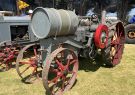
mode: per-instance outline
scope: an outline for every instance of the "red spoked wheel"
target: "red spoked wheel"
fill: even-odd
[[[39,68],[37,67],[39,67],[40,53],[38,51],[38,46],[35,44],[32,44],[25,46],[20,52],[17,58],[16,63],[16,69],[19,76],[21,77],[23,82],[28,83],[32,83],[36,81],[38,78],[39,80],[39,75],[41,70],[43,69]]]
[[[120,22],[116,24],[116,32],[114,32],[114,34],[111,39],[111,43],[107,43],[109,44],[107,48],[106,46],[106,49],[105,49],[103,54],[105,55],[103,56],[105,60],[105,63],[110,66],[114,66],[120,63],[120,59],[121,60],[124,48],[125,38],[125,34],[123,24]]]
[[[12,63],[18,54],[20,47],[19,48],[18,44],[13,43],[10,41],[3,41],[5,42],[1,42],[0,45],[0,71],[5,71],[9,70],[12,66],[13,64]]]
[[[103,24],[99,25],[97,29],[96,30],[95,34],[94,35],[94,40],[96,47],[101,49],[105,48],[108,41],[108,27],[105,25],[101,25]]]
[[[43,84],[45,88],[49,94],[50,95],[61,95],[66,91],[70,89],[73,85],[76,79],[78,70],[78,59],[76,55],[72,50],[64,48],[59,48],[57,49],[53,52],[51,53],[49,57],[47,57],[45,66],[43,70],[43,74],[42,76],[43,80]]]

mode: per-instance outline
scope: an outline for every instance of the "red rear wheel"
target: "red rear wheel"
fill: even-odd
[[[31,45],[28,45],[21,50],[17,58],[16,65],[16,69],[18,74],[22,79],[22,81],[28,83],[32,83],[36,81],[38,78],[39,80],[39,73],[41,69],[39,68],[38,67],[38,60],[40,56],[40,53],[36,50],[38,49],[37,45],[33,44],[29,44]]]
[[[109,65],[110,66],[114,66],[120,63],[120,59],[121,60],[124,48],[125,38],[124,28],[121,22],[119,22],[118,24],[117,22],[116,28],[116,32],[114,32],[114,34],[110,40],[109,42],[111,43],[108,43],[108,47],[107,47],[104,49],[102,55],[103,53],[103,58],[105,62],[105,64]]]

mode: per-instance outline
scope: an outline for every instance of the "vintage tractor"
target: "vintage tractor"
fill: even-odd
[[[10,15],[6,16],[2,15],[0,17],[0,30],[1,28],[0,33],[0,71],[4,71],[8,70],[13,66],[11,65],[16,65],[11,63],[16,60],[16,56],[17,57],[19,52],[21,49],[29,44],[38,43],[37,40],[38,40],[34,35],[34,33],[33,35],[29,26],[30,24],[30,17],[28,16],[8,16]],[[26,51],[28,50],[29,52],[28,48]]]
[[[38,50],[34,48],[34,52],[35,56],[28,59],[24,57],[26,48],[22,49],[19,54],[17,60],[16,64],[17,68],[17,71],[20,77],[24,80],[34,81],[39,78],[39,71],[43,70],[42,71],[42,76],[43,84],[46,90],[49,94],[50,95],[60,95],[71,88],[73,85],[76,79],[79,65],[78,56],[89,58],[90,60],[95,59],[97,55],[100,55],[105,65],[114,66],[120,63],[120,61],[122,57],[124,46],[125,37],[123,23],[120,21],[113,22],[105,19],[106,13],[106,11],[103,11],[101,17],[98,17],[98,15],[94,14],[90,16],[79,16],[79,17],[72,11],[60,9],[61,10],[57,10],[53,8],[45,8],[39,7],[34,10],[31,20],[31,27],[32,31],[37,38],[38,38],[40,43],[40,47]]]

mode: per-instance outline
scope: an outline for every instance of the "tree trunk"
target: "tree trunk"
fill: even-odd
[[[128,0],[121,0],[120,4],[119,2],[117,6],[118,13],[117,14],[119,19],[123,21],[124,22],[125,22],[127,14],[128,6]]]

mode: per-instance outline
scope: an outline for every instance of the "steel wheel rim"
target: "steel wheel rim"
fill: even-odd
[[[135,30],[128,31],[128,35],[127,33],[128,38],[133,39],[135,38]]]
[[[112,62],[113,65],[117,65],[120,61],[122,57],[124,47],[125,37],[124,30],[121,30],[121,28],[118,23],[116,27],[116,32],[115,32],[113,37],[112,40],[111,45],[111,49],[110,53]],[[114,49],[115,50],[112,49],[113,47]],[[113,50],[113,54],[112,52]]]
[[[30,48],[35,46],[35,44],[31,44],[29,45],[28,45],[21,50],[17,58],[16,63],[16,69],[18,74],[22,79],[23,82],[28,83],[32,83],[36,81],[39,76],[38,75],[38,62],[36,57],[28,58],[27,60],[27,57],[25,61],[24,56],[24,54],[26,51],[27,50]],[[34,52],[34,56],[36,56],[37,52],[35,47]]]
[[[46,65],[44,66],[43,73],[43,77],[42,75],[43,80],[43,84],[48,93],[54,95],[61,95],[62,94],[66,91],[70,89],[73,85],[75,81],[77,75],[78,67],[78,59],[74,52],[68,49],[64,48],[60,48],[51,53],[51,56],[50,54],[51,57],[48,57],[46,60]],[[50,85],[48,75],[50,71],[51,67],[50,67],[52,63],[52,62],[55,58],[53,57],[56,57],[58,53],[63,52],[61,51],[65,51],[66,50],[71,51],[73,54],[75,59],[73,59],[77,61],[73,64],[75,64],[73,67],[74,75],[72,72],[72,78],[71,76],[67,83],[69,83],[69,84],[64,86],[64,90],[63,88],[55,91],[54,92],[50,90],[54,90],[54,89],[50,87]],[[53,84],[56,85],[58,85],[56,84],[60,82],[58,82]],[[59,77],[60,78],[64,77],[63,76],[63,75]],[[61,86],[62,88],[63,83]],[[63,78],[62,81],[64,80]],[[58,70],[57,68],[56,70]],[[66,75],[65,77],[67,77]]]

